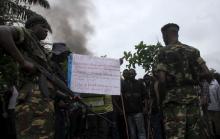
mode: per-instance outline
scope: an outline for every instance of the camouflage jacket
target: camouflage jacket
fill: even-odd
[[[184,103],[189,101],[196,97],[197,93],[193,92],[193,85],[197,84],[199,80],[200,74],[202,72],[201,65],[206,62],[200,57],[200,52],[196,49],[190,46],[178,42],[178,43],[166,46],[166,47],[160,49],[159,53],[158,53],[156,62],[154,65],[154,72],[163,71],[166,73],[166,85],[167,89],[166,96],[166,101],[174,101],[179,102],[181,99],[183,103]]]
[[[158,71],[162,71],[166,72],[167,77],[166,78],[167,82],[172,84],[173,85],[182,85],[193,84],[197,82],[199,78],[201,71],[201,64],[205,63],[205,62],[200,56],[200,52],[196,49],[190,46],[178,42],[178,43],[170,45],[167,46],[161,49],[160,49],[155,65],[154,64],[155,69],[153,69],[157,72]]]
[[[2,91],[7,90],[10,86],[14,85],[19,86],[22,84],[23,81],[29,82],[27,81],[29,80],[33,81],[35,79],[33,79],[35,75],[30,76],[30,74],[22,71],[20,71],[18,63],[7,53],[4,49],[0,48],[0,54],[1,58],[0,63],[0,90]],[[45,50],[40,44],[39,41],[37,41],[36,37],[31,31],[24,28],[15,27],[19,35],[19,37],[15,43],[19,49],[25,57],[29,57],[33,59],[38,62],[45,63],[45,68],[49,66],[46,63],[48,62],[47,57],[48,53]],[[18,81],[19,79],[20,81],[20,82]],[[28,80],[27,79],[28,76]]]

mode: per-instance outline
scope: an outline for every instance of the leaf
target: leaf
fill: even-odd
[[[48,9],[49,7],[50,9],[50,5],[48,1],[46,0],[19,0],[19,2],[22,2],[29,3],[29,5],[37,4],[37,3],[41,6]]]
[[[49,8],[50,7],[48,1],[46,0],[0,0],[0,5],[1,9],[0,16],[0,24],[5,24],[7,23],[12,24],[17,22],[22,23],[28,18],[33,15],[37,15],[37,13],[29,9],[30,5],[38,3],[43,7],[45,8]]]
[[[134,46],[134,47],[136,51],[133,53],[130,52],[132,51],[126,52],[124,52],[124,56],[126,61],[128,61],[128,64],[125,66],[130,68],[131,67],[135,68],[135,65],[141,66],[145,71],[145,72],[150,73],[152,69],[153,65],[154,61],[155,63],[155,58],[159,50],[162,46],[160,42],[156,42],[158,43],[155,45],[146,45],[142,40],[140,43]]]

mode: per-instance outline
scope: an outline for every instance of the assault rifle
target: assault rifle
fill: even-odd
[[[74,92],[68,88],[65,82],[58,77],[57,76],[56,74],[53,74],[50,72],[45,68],[33,59],[28,58],[30,57],[24,57],[28,60],[32,62],[37,70],[46,78],[60,91],[64,93],[63,95],[65,94],[72,101],[77,101],[73,98],[76,97],[73,95],[77,93],[75,92]],[[91,108],[89,106],[79,99],[78,98],[77,102],[84,106],[88,111],[103,119],[112,125],[114,123],[105,117],[91,110]],[[29,39],[32,40],[33,44],[36,46],[41,46],[41,44],[34,39],[25,29],[24,32]],[[47,66],[47,63],[43,63],[44,66]]]
[[[76,92],[74,92],[68,88],[65,82],[58,77],[57,76],[57,75],[50,72],[42,66],[37,63],[33,60],[29,58],[27,58],[28,60],[32,62],[37,70],[48,80],[54,85],[52,86],[54,86],[60,91],[57,91],[59,95],[65,98],[65,99],[69,99],[70,101],[74,102],[74,101],[79,103],[80,104],[85,108],[91,113],[94,114],[99,117],[103,119],[109,123],[109,124],[113,125],[113,122],[107,118],[91,110],[91,108],[81,100],[79,99],[76,100],[74,94],[76,94]]]

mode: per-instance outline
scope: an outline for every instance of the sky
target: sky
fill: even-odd
[[[195,47],[200,50],[201,55],[206,61],[209,68],[213,68],[220,72],[220,58],[218,58],[220,51],[219,41],[220,39],[220,14],[220,0],[89,0],[89,10],[86,11],[87,17],[93,30],[87,37],[86,47],[96,56],[101,56],[106,55],[111,58],[118,58],[122,57],[124,51],[134,51],[134,45],[135,45],[142,41],[147,44],[156,44],[158,40],[163,43],[160,29],[164,24],[171,23],[176,23],[180,26],[179,39],[181,42],[189,45]],[[138,77],[142,77],[144,73],[139,69]],[[57,4],[52,1],[54,0],[49,0],[52,6]],[[80,0],[83,1],[88,2],[88,0]]]

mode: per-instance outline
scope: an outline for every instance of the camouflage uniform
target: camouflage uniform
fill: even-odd
[[[26,73],[21,71],[19,75],[22,87],[19,91],[19,100],[23,103],[21,103],[16,107],[17,117],[16,122],[18,137],[20,139],[52,139],[54,134],[54,114],[53,103],[51,99],[44,96],[41,92],[36,90],[37,89],[36,85],[37,77],[39,77],[39,73],[33,74]],[[30,30],[23,28],[16,28],[19,34],[19,42],[16,44],[24,56],[27,56],[39,63],[45,63],[44,68],[50,68],[46,65],[48,65],[47,54],[44,48],[40,44],[36,37]]]
[[[194,139],[205,138],[204,132],[203,132],[206,127],[203,126],[202,119],[200,114],[199,101],[197,93],[194,87],[198,79],[201,68],[201,64],[204,64],[204,60],[200,56],[200,54],[198,50],[194,48],[178,42],[175,44],[171,44],[161,49],[157,57],[157,61],[155,65],[156,71],[164,71],[166,74],[166,92],[163,99],[162,104],[164,115],[164,122],[165,132],[167,139]]]

